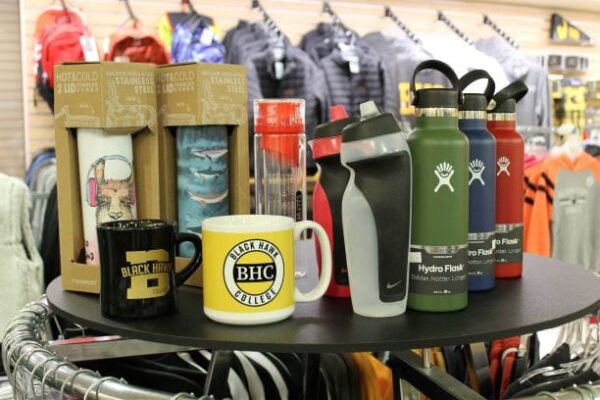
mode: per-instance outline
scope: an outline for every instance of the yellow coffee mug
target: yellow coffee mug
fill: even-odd
[[[202,222],[203,272],[203,283],[204,311],[207,317],[217,322],[240,325],[264,324],[282,320],[292,315],[296,302],[314,301],[323,296],[328,286],[331,276],[331,255],[329,241],[326,233],[320,225],[312,221],[295,222],[292,218],[282,216],[264,215],[232,215],[209,218]],[[297,289],[295,282],[295,242],[300,236],[302,232],[311,228],[320,242],[321,254],[321,272],[318,284],[311,292],[303,293]]]

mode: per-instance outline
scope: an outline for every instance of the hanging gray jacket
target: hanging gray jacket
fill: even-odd
[[[1,275],[0,284],[0,339],[7,325],[17,312],[28,303],[38,298],[43,293],[43,263],[35,244],[29,221],[29,210],[31,206],[31,201],[28,189],[24,182],[17,178],[7,176],[0,173],[0,225],[0,251],[3,261],[0,270]]]
[[[490,37],[488,38],[479,40],[476,44],[477,49],[494,58],[500,63],[509,81],[523,80],[528,87],[529,90],[527,94],[517,105],[517,124],[523,126],[536,126],[551,127],[552,115],[548,74],[541,65],[537,64],[523,53],[499,37]]]

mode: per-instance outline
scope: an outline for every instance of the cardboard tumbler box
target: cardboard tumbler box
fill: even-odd
[[[178,221],[177,154],[177,132],[179,127],[225,126],[227,130],[228,161],[227,165],[229,182],[228,189],[229,214],[248,214],[250,210],[248,128],[247,91],[247,79],[245,67],[236,65],[197,63],[184,63],[159,66],[156,72],[156,83],[158,98],[161,167],[160,172],[161,217],[165,219]],[[200,267],[185,284],[196,286],[202,286]],[[177,257],[177,270],[183,268],[189,260]]]
[[[55,73],[55,139],[57,163],[59,226],[62,284],[64,289],[84,292],[99,293],[100,283],[100,272],[99,265],[86,264],[79,168],[78,161],[77,132],[78,128],[99,128],[111,135],[132,135],[134,180],[136,189],[137,218],[160,218],[159,138],[157,120],[155,74],[156,66],[147,64],[94,62],[65,64],[57,67]]]

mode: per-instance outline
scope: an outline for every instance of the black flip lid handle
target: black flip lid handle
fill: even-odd
[[[491,76],[485,71],[480,69],[476,69],[471,71],[464,75],[459,81],[458,88],[460,92],[463,92],[468,86],[477,81],[485,79],[488,83],[483,93],[485,96],[488,102],[491,100],[494,95],[495,89],[495,83]]]
[[[410,90],[413,96],[413,100],[412,104],[415,105],[416,104],[417,92],[415,88],[416,77],[419,73],[424,70],[435,70],[440,72],[450,81],[452,85],[452,89],[458,90],[458,84],[459,80],[456,74],[452,68],[444,62],[437,60],[428,60],[422,62],[415,68],[410,85]]]
[[[513,99],[518,103],[528,92],[528,88],[523,81],[517,80],[508,85],[504,88],[494,95],[493,99],[495,103],[494,110],[508,100]]]

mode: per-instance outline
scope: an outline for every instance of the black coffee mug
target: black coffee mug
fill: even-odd
[[[97,228],[99,246],[101,277],[101,308],[103,316],[126,319],[140,319],[175,313],[177,308],[176,288],[185,282],[200,265],[202,261],[201,250],[201,239],[196,235],[189,233],[177,233],[175,224],[164,220],[127,220],[104,223]],[[188,265],[180,273],[175,273],[175,250],[177,245],[187,241],[191,242],[195,249],[194,255]]]

